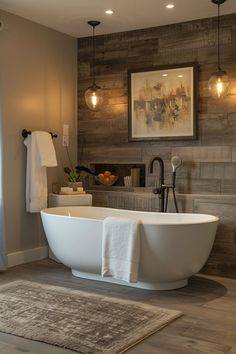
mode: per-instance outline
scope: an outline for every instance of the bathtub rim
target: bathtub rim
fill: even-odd
[[[42,215],[46,215],[53,216],[58,218],[62,218],[67,217],[71,219],[77,219],[87,221],[98,221],[103,222],[104,219],[95,218],[78,216],[64,215],[48,212],[48,210],[75,209],[80,209],[84,208],[89,209],[93,208],[102,209],[108,210],[123,211],[131,213],[156,214],[175,215],[186,215],[190,216],[192,215],[196,216],[196,215],[200,216],[209,217],[209,219],[208,220],[204,220],[198,221],[198,220],[186,222],[176,222],[172,223],[164,222],[158,222],[160,223],[149,221],[151,222],[142,222],[142,220],[141,219],[141,224],[148,225],[168,226],[185,225],[190,225],[207,224],[212,223],[219,222],[219,217],[214,215],[209,214],[187,213],[171,213],[155,212],[141,211],[122,209],[118,209],[105,207],[87,206],[59,206],[61,207],[56,207],[46,208],[40,211],[41,216]]]

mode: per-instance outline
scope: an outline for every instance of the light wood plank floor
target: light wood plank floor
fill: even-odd
[[[72,288],[113,297],[148,303],[154,305],[180,310],[184,313],[183,317],[175,321],[165,328],[145,340],[126,353],[131,354],[236,354],[236,279],[231,279],[202,275],[195,276],[191,279],[188,287],[177,290],[160,292],[142,290],[105,283],[79,279],[72,276],[70,270],[61,265],[49,260],[45,260],[11,268],[6,273],[0,273],[0,285],[18,279],[23,279]],[[24,353],[35,354],[72,354],[76,352],[10,335],[0,333],[0,354],[20,354]]]

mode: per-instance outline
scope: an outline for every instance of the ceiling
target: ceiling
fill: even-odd
[[[212,3],[211,0],[0,0],[0,9],[4,10],[49,27],[68,34],[75,37],[91,36],[91,28],[87,24],[87,20],[100,20],[101,24],[96,30],[96,34],[104,34],[157,26],[216,16],[217,12],[217,6]],[[225,14],[236,13],[236,0],[227,0],[221,7],[221,14]],[[165,7],[169,3],[174,3],[176,8],[169,10]],[[115,13],[112,15],[106,15],[104,11],[111,8]]]

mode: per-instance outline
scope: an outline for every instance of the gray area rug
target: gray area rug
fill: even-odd
[[[179,311],[170,310],[135,302],[121,300],[55,286],[51,286],[27,281],[14,281],[0,286],[0,331],[34,340],[39,341],[66,348],[85,354],[98,354],[102,353],[111,354],[122,353],[148,336],[154,333],[181,315]]]

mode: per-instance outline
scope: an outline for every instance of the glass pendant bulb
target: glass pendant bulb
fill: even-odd
[[[100,108],[103,102],[103,91],[100,87],[95,84],[94,84],[88,88],[85,92],[85,100],[88,107],[93,111],[98,111]]]
[[[226,72],[221,69],[220,60],[220,10],[220,6],[227,0],[211,0],[212,2],[218,6],[217,27],[217,43],[218,51],[217,49],[218,59],[218,68],[216,72],[213,72],[208,82],[208,88],[210,93],[213,98],[222,98],[226,96],[228,92],[230,84],[229,78]]]
[[[212,97],[215,98],[224,98],[227,94],[229,89],[230,83],[228,76],[226,72],[222,70],[218,70],[212,74],[208,82],[208,87]]]
[[[98,21],[92,20],[94,21],[88,21],[88,24],[93,27],[92,46],[93,51],[92,56],[92,64],[91,68],[92,78],[92,85],[86,90],[84,95],[85,97],[85,101],[89,109],[93,111],[98,111],[100,108],[103,102],[103,91],[95,82],[95,73],[94,69],[95,65],[95,27],[99,25],[101,23]]]

